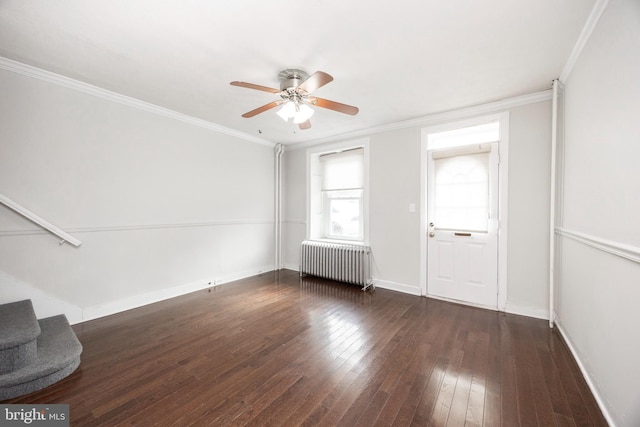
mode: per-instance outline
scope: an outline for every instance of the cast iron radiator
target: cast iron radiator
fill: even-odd
[[[371,274],[371,252],[370,247],[358,245],[331,243],[315,241],[303,241],[301,245],[300,275],[310,275],[329,279],[362,286],[364,290],[373,285]]]

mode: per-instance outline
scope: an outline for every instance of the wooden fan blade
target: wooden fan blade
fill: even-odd
[[[321,98],[314,97],[315,102],[311,103],[319,107],[325,108],[336,111],[346,114],[352,115],[356,115],[359,111],[357,107]]]
[[[308,120],[299,124],[299,128],[302,130],[305,130],[311,128],[311,122]]]
[[[279,100],[264,105],[246,113],[241,116],[245,118],[250,118],[254,116],[270,109],[274,108],[278,106],[284,102],[284,100]]]
[[[264,86],[238,81],[234,81],[229,84],[236,86],[252,89],[259,90],[271,93],[278,93],[281,91],[278,89],[271,88]]]
[[[310,93],[325,85],[333,80],[332,76],[326,73],[321,71],[317,71],[308,78],[297,87],[297,88],[305,91],[306,93]]]

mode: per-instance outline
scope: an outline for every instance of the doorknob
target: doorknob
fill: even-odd
[[[429,233],[429,237],[434,237],[435,235],[435,231],[434,233],[433,231]]]

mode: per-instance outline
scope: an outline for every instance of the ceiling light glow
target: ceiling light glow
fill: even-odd
[[[306,122],[314,113],[314,110],[305,104],[299,104],[292,101],[287,101],[277,113],[283,120],[288,122],[292,118],[294,123],[298,124]]]

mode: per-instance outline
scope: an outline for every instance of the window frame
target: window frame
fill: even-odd
[[[307,212],[306,216],[307,224],[306,239],[330,242],[341,242],[362,245],[369,245],[369,138],[355,139],[337,143],[315,146],[307,149]],[[320,156],[322,155],[351,150],[358,148],[363,148],[363,181],[362,196],[360,200],[361,210],[361,238],[353,238],[341,236],[336,236],[324,232],[328,219],[324,211],[326,204],[321,186],[321,179]]]

